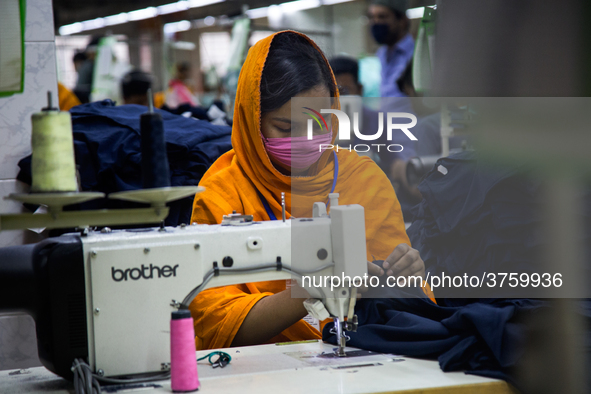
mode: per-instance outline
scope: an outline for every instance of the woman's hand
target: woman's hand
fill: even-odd
[[[368,261],[367,263],[368,267],[368,276],[383,276],[385,272],[380,266],[374,263]]]
[[[405,276],[403,277],[418,276],[425,277],[425,265],[419,254],[418,250],[412,248],[407,244],[402,243],[398,245],[385,261],[382,265],[388,276]]]
[[[373,276],[380,277],[378,276],[383,276],[385,272],[380,266],[372,262],[367,261],[367,265],[368,269],[367,268],[368,276],[369,277]],[[368,286],[367,288],[364,284],[362,286],[358,288],[357,298],[361,298],[361,293],[364,293],[368,291]]]

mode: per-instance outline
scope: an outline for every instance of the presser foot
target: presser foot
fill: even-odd
[[[355,314],[350,321],[340,321],[339,317],[334,317],[334,326],[330,333],[336,334],[338,347],[335,350],[335,354],[339,357],[346,357],[347,355],[345,351],[346,343],[350,338],[346,333],[348,331],[356,332],[358,323],[357,322],[357,317]]]

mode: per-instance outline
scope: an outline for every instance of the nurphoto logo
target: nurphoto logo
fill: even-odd
[[[352,140],[351,129],[357,140],[366,141],[370,141],[383,140],[382,136],[384,132],[384,123],[386,123],[386,141],[392,141],[394,132],[401,132],[412,141],[417,141],[416,137],[409,129],[413,128],[417,123],[417,119],[414,114],[403,112],[383,112],[378,112],[378,130],[373,134],[365,134],[361,133],[359,123],[359,112],[353,112],[353,128],[351,128],[351,122],[348,114],[343,111],[334,109],[322,109],[318,112],[308,107],[302,107],[307,111],[303,113],[313,118],[307,120],[307,136],[308,140],[313,140],[313,129],[314,121],[319,125],[323,135],[328,129],[327,123],[322,114],[332,114],[337,117],[339,126],[338,135],[339,145],[325,144],[319,144],[319,151],[337,149],[353,150],[357,152],[367,152],[373,148],[377,148],[378,153],[382,147],[390,152],[402,152],[403,146],[399,144],[385,144],[381,143],[367,144],[352,144],[347,147],[342,146],[342,142]],[[398,123],[405,118],[411,122],[402,123]]]

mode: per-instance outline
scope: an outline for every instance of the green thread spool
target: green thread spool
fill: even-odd
[[[48,107],[39,112],[32,115],[32,192],[78,192],[75,163],[72,126],[70,113],[60,111],[56,108],[52,108],[50,91],[48,94]]]

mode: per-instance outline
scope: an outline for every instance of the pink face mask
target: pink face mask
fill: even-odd
[[[331,144],[332,140],[332,133],[325,133],[327,134],[314,135],[312,140],[308,140],[307,136],[276,138],[265,138],[263,135],[263,140],[268,154],[278,162],[284,165],[297,170],[306,169],[318,161],[324,150],[319,149],[321,144]]]

